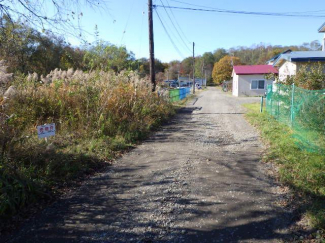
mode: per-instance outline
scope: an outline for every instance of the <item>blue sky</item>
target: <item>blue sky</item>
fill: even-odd
[[[172,13],[167,10],[183,40],[179,38],[164,9],[159,7],[157,11],[179,51],[176,51],[160,23],[156,13],[154,14],[155,57],[166,62],[176,59],[180,60],[191,55],[192,42],[196,42],[196,55],[219,48],[229,48],[239,46],[248,46],[261,43],[276,45],[297,45],[315,40],[321,41],[323,36],[316,31],[325,22],[325,18],[280,17],[201,12],[172,9]],[[113,44],[126,46],[128,50],[134,52],[137,58],[148,57],[148,43],[147,0],[107,0],[107,10],[97,11],[90,9],[82,9],[83,14],[82,27],[89,32],[94,33],[94,28],[97,23],[100,38]],[[251,0],[178,0],[189,4],[200,5],[222,9],[263,12],[297,12],[318,11],[312,14],[325,15],[325,7],[320,7],[322,0],[293,0],[289,1],[277,0],[269,1]],[[174,6],[195,7],[170,0],[153,0],[154,4],[161,4],[161,1],[166,5]],[[70,37],[70,41],[74,44],[79,43],[74,39]],[[94,41],[93,37],[89,36],[89,41]]]

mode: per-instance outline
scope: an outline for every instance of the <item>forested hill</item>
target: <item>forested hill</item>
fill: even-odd
[[[300,46],[296,46],[292,45],[293,46],[267,45],[262,43],[257,45],[254,45],[250,47],[242,47],[242,46],[234,48],[229,48],[228,53],[240,58],[241,62],[248,65],[263,64],[274,56],[286,50],[290,49],[293,51],[314,51],[321,50],[322,47],[319,41],[316,40],[309,43],[304,43]],[[218,50],[215,51],[218,52]]]
[[[274,45],[270,45],[262,43],[253,45],[249,47],[240,46],[228,49],[220,48],[210,52],[206,52],[202,55],[196,57],[195,61],[195,75],[198,77],[202,77],[207,76],[208,80],[212,81],[212,71],[215,63],[219,62],[223,57],[227,56],[231,56],[239,58],[239,62],[244,65],[248,65],[265,64],[265,62],[273,57],[278,54],[286,50],[290,49],[293,51],[300,51],[321,50],[321,46],[320,41],[316,40],[309,43],[303,43],[302,45],[294,46],[296,45],[288,46]],[[192,75],[192,57],[188,57],[180,61],[175,60],[169,63],[169,77],[176,79],[178,73],[181,75]]]

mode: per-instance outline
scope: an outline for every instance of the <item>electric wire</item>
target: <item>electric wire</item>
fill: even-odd
[[[189,3],[177,0],[171,0],[171,1],[187,5],[193,6],[206,8],[210,8],[216,10],[223,10],[228,11],[228,9],[213,8],[213,7],[206,6],[194,4]],[[295,12],[284,12],[280,14],[297,14],[312,13],[321,12],[325,12],[325,10],[311,10],[313,11],[309,11]]]
[[[139,45],[139,55],[141,55],[142,47],[142,39],[143,35],[142,34],[143,30],[143,26],[144,20],[145,12],[143,9],[142,15],[141,26],[140,30]]]
[[[185,10],[192,11],[211,12],[225,13],[234,14],[253,15],[263,16],[267,16],[286,17],[295,17],[314,18],[324,18],[325,16],[325,15],[309,15],[295,14],[285,13],[265,12],[255,12],[241,11],[233,10],[213,9],[209,9],[184,7],[170,6],[164,6],[167,8],[174,9]],[[161,5],[154,5],[155,8],[160,7],[165,7]]]
[[[154,8],[156,15],[157,13],[158,19],[159,19],[162,26],[166,34],[170,40],[177,53],[184,59],[185,58],[184,56],[177,47],[176,45],[172,39],[165,26],[157,10],[155,9],[157,8]]]
[[[186,48],[191,54],[192,51],[191,50],[185,42],[181,35],[180,34],[177,28],[174,23],[174,22],[171,18],[166,8],[165,7],[164,2],[163,4],[162,0],[160,0],[160,1],[163,6],[166,13],[174,28],[180,39]]]
[[[190,43],[191,43],[184,33],[178,22],[176,17],[173,12],[171,8],[170,8],[169,9],[169,10],[174,18],[176,24],[180,30],[180,32],[181,32],[183,36],[189,44]],[[169,7],[170,7],[170,6],[169,2],[170,1],[166,0],[167,3]]]
[[[126,24],[122,35],[121,42],[121,46],[128,26],[131,14],[133,10],[134,6],[135,0],[133,0],[133,2],[130,10]]]

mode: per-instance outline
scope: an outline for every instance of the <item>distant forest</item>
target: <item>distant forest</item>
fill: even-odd
[[[321,50],[322,46],[318,40],[314,40],[309,43],[304,43],[298,46],[291,45],[293,46],[270,45],[262,43],[253,45],[249,47],[240,46],[231,48],[229,49],[219,48],[212,52],[207,52],[202,55],[196,57],[195,69],[195,73],[196,77],[207,77],[211,82],[211,76],[214,64],[222,58],[227,55],[239,58],[241,63],[246,65],[250,65],[265,64],[267,60],[284,51],[290,49],[293,51],[314,51]],[[192,76],[193,71],[192,66],[192,58],[188,57],[181,61],[176,60],[169,63],[169,77],[175,78],[178,74],[178,72],[182,75],[186,75],[190,74]]]
[[[106,71],[111,70],[115,72],[119,72],[123,70],[138,71],[141,76],[149,75],[149,63],[147,58],[142,58],[136,59],[135,55],[124,46],[117,46],[105,41],[98,39],[93,43],[85,43],[78,47],[73,46],[66,41],[63,37],[58,36],[51,32],[40,32],[20,22],[11,22],[5,15],[0,21],[0,60],[4,60],[10,72],[25,74],[36,72],[36,73],[45,75],[56,68],[64,70],[71,68],[86,71],[98,69]],[[258,64],[262,64],[274,56],[288,49],[295,51],[321,50],[321,43],[316,40],[309,43],[304,43],[299,46],[292,46],[270,45],[262,43],[253,45],[249,47],[238,46],[227,50],[223,48],[218,48],[214,51],[208,52],[196,57],[195,64],[195,77],[206,77],[210,80],[214,64],[227,55],[238,57],[241,63],[249,65]],[[175,60],[165,64],[156,58],[156,76],[158,81],[162,81],[166,79],[176,79],[178,75],[183,76],[193,75],[192,57],[188,57],[182,60]]]

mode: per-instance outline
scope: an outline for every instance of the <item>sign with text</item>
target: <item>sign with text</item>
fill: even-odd
[[[38,138],[45,138],[50,136],[54,136],[55,134],[55,123],[51,123],[53,124],[49,124],[38,126],[37,125]]]

